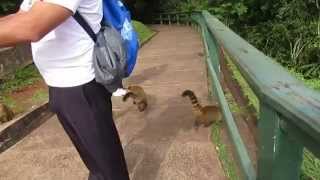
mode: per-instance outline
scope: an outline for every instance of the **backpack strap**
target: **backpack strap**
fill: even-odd
[[[97,35],[96,34],[92,29],[88,23],[78,11],[76,11],[76,12],[73,16],[74,18],[87,33],[91,38],[95,43],[97,39]]]

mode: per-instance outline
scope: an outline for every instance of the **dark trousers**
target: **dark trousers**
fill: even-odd
[[[89,170],[90,171],[89,180],[129,180],[129,177],[123,151],[117,130],[113,121],[112,112],[111,94],[101,85],[93,81],[91,82],[77,87],[63,88],[49,87],[49,103],[51,108],[57,115],[60,122],[78,151],[83,161]]]

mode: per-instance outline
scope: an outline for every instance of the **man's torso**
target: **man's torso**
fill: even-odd
[[[84,84],[94,79],[94,72],[92,64],[92,58],[94,43],[78,23],[71,17],[64,22],[38,42],[32,44],[33,59],[40,72],[49,86],[58,87],[70,87]],[[62,6],[74,12],[78,10],[83,17],[85,18],[96,33],[101,29],[100,23],[102,18],[102,0],[42,0],[47,3],[51,3]],[[24,0],[21,6],[21,10],[28,11],[37,0]]]

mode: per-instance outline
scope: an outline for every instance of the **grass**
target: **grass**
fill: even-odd
[[[222,123],[217,123],[213,125],[212,130],[212,140],[216,146],[216,149],[220,160],[222,164],[223,169],[226,176],[229,180],[239,180],[241,179],[237,172],[237,165],[230,154],[230,151],[228,151],[227,147],[221,138]],[[225,96],[232,114],[242,114],[248,112],[244,109],[247,107],[240,107],[236,102],[232,95],[229,91],[225,91]]]
[[[229,56],[226,53],[225,57],[227,61],[228,68],[232,71],[233,75],[232,73],[233,78],[237,81],[244,95],[248,100],[249,102],[248,106],[251,106],[256,110],[257,114],[256,114],[258,117],[260,110],[259,100],[257,97],[239,71],[236,66],[231,60]]]
[[[147,26],[142,23],[137,21],[133,21],[133,25],[138,34],[139,38],[139,41],[140,45],[151,38],[155,33],[154,31],[153,31]]]
[[[232,160],[225,144],[222,140],[221,138],[221,134],[222,124],[220,123],[215,123],[212,127],[212,140],[216,146],[216,149],[220,160],[222,164],[223,169],[226,176],[229,180],[238,180],[240,179],[238,175],[237,176],[236,165]]]
[[[37,90],[31,98],[32,102],[35,103],[39,103],[47,101],[49,97],[48,92],[47,90]]]
[[[5,96],[1,96],[0,102],[4,104],[10,108],[14,113],[14,114],[18,114],[24,112],[24,107],[16,100],[11,97],[9,96],[11,95],[3,95]]]
[[[298,73],[293,70],[289,70],[290,73],[305,84],[307,87],[320,91],[320,78],[306,79],[304,78],[302,73]]]
[[[320,159],[316,157],[311,153],[305,149],[304,154],[304,158],[302,166],[302,172],[301,179],[304,180],[320,180]],[[255,108],[258,113],[259,111],[259,101],[258,99],[253,92],[248,84],[242,76],[237,68],[231,61],[230,57],[226,56],[227,62],[230,69],[233,73],[233,77],[239,84],[244,94],[249,100],[250,105],[251,105]],[[320,79],[304,79],[302,75],[302,74],[294,72],[293,70],[289,70],[290,73],[298,79],[302,81],[307,86],[316,90],[320,90]]]
[[[13,75],[9,75],[6,77],[5,77],[3,81],[0,85],[0,93],[1,95],[15,91],[32,84],[40,80],[42,78],[41,77],[38,71],[34,65],[32,63],[32,65],[25,66],[27,67],[17,69]]]
[[[8,106],[12,109],[16,109],[19,111],[21,109],[17,102],[10,97],[10,93],[16,91],[34,83],[40,80],[42,78],[41,77],[38,71],[34,65],[29,65],[25,67],[17,69],[12,75],[9,75],[5,77],[4,78],[0,85],[0,102],[7,105]]]
[[[225,142],[223,141],[221,132],[223,127],[222,128],[223,123],[214,123],[212,126],[212,131],[211,138],[216,147],[216,149],[220,162],[221,162],[224,173],[229,180],[238,180],[240,179],[237,173],[236,166],[237,165],[230,154],[230,151],[228,151],[227,147]],[[231,93],[227,92],[225,95],[229,105],[230,109],[233,113],[241,113],[242,109],[233,101],[233,98]],[[209,80],[208,82],[209,92],[209,99],[212,100],[214,95],[214,94],[211,83],[211,78],[212,77],[208,76]]]
[[[11,109],[17,106],[17,102],[10,97],[11,96],[1,96],[1,99],[0,99],[2,103],[6,105]]]
[[[320,180],[320,159],[316,157],[310,152],[306,150],[304,152],[304,158],[302,168],[302,174],[301,179],[304,180]],[[298,79],[302,81],[307,86],[313,89],[318,90],[320,91],[320,79],[305,79],[301,73],[294,72],[293,70],[289,70],[290,73]]]
[[[320,180],[320,160],[315,157],[312,153],[306,150],[304,152],[304,158],[302,168],[302,172],[301,179],[304,180]]]

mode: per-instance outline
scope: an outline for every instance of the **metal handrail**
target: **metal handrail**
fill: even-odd
[[[203,40],[207,54],[207,62],[215,94],[218,98],[229,132],[231,138],[235,147],[245,179],[274,180],[292,180],[299,179],[304,147],[308,149],[319,158],[320,156],[320,93],[308,88],[301,82],[297,80],[281,66],[265,55],[235,33],[206,10],[201,12],[173,13],[162,14],[156,19],[165,24],[170,24],[174,23],[181,24],[185,22],[179,22],[179,18],[173,20],[172,17],[180,17],[185,16],[189,18],[188,23],[195,23],[201,30]],[[238,68],[243,76],[259,99],[260,105],[260,118],[258,128],[258,162],[257,173],[254,169],[246,148],[242,141],[239,133],[225,98],[219,81],[220,69],[219,63],[220,59],[221,47],[232,57],[231,59]]]

